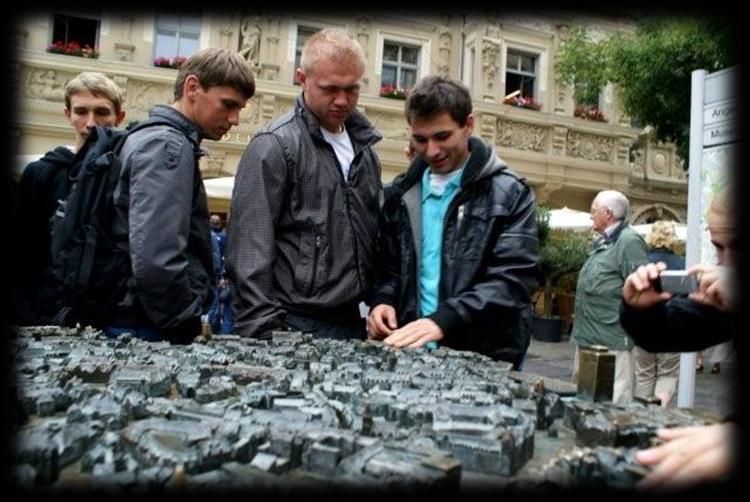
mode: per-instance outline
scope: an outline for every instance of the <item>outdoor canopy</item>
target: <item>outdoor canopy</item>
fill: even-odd
[[[213,178],[204,180],[204,184],[208,201],[209,209],[212,212],[221,212],[228,213],[234,184],[234,177],[221,177],[219,178]]]

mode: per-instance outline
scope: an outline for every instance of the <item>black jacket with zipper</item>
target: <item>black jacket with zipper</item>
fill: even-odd
[[[348,321],[359,318],[357,304],[364,299],[372,285],[373,264],[381,184],[381,166],[372,146],[382,138],[362,114],[355,110],[344,123],[354,150],[354,157],[346,181],[333,149],[322,136],[319,122],[299,96],[293,110],[264,127],[250,142],[238,166],[229,217],[226,265],[234,286],[235,334],[255,337],[283,324],[286,311],[333,321]]]
[[[531,333],[531,293],[537,282],[538,242],[533,192],[524,180],[510,170],[491,148],[478,138],[470,138],[471,155],[462,175],[459,189],[447,210],[443,224],[443,239],[437,311],[429,316],[443,331],[444,337],[440,344],[459,350],[472,350],[493,358],[518,364],[526,353]],[[378,256],[376,267],[378,275],[372,305],[387,304],[396,308],[399,327],[419,318],[419,290],[418,281],[420,265],[422,175],[428,165],[417,156],[407,171],[386,188],[381,220]]]
[[[31,163],[24,169],[19,183],[18,214],[24,218],[24,224],[20,227],[15,246],[23,247],[23,252],[18,253],[19,262],[12,264],[22,271],[21,280],[14,292],[16,312],[15,322],[20,325],[51,324],[60,293],[59,284],[53,273],[51,250],[51,220],[59,206],[67,199],[71,184],[74,169],[79,159],[69,148],[61,146],[45,154],[43,158]]]

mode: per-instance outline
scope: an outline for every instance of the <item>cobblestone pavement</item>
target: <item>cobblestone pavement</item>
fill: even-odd
[[[702,373],[696,373],[695,404],[694,409],[699,410],[704,410],[712,414],[723,416],[727,415],[732,409],[737,400],[736,392],[737,370],[736,360],[732,358],[722,364],[722,368],[720,374],[712,374],[708,364]],[[556,343],[532,340],[523,369],[523,371],[566,381],[571,381],[575,349],[575,344],[568,340]]]

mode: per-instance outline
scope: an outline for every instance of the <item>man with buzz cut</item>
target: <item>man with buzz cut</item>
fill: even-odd
[[[371,288],[379,202],[381,166],[373,145],[382,138],[365,116],[356,109],[365,68],[364,52],[360,44],[345,32],[325,28],[307,39],[296,75],[302,91],[292,110],[262,128],[251,141],[238,165],[228,222],[226,267],[234,290],[234,333],[242,337],[267,338],[274,330],[290,328],[312,334],[315,338],[366,339],[365,324],[358,307]]]
[[[395,347],[418,347],[436,343],[455,349],[479,352],[497,360],[509,361],[519,370],[531,339],[531,293],[536,283],[538,245],[534,195],[529,185],[506,165],[488,144],[472,135],[475,121],[469,90],[458,80],[430,75],[419,81],[406,101],[406,118],[411,130],[411,143],[415,155],[408,169],[386,189],[382,211],[376,265],[376,287],[367,323],[369,336]]]
[[[15,322],[20,325],[33,325],[50,324],[56,311],[56,299],[59,293],[53,271],[51,248],[50,222],[55,213],[66,200],[75,174],[73,169],[79,162],[78,154],[94,126],[113,127],[119,125],[125,117],[122,92],[115,82],[99,72],[82,72],[67,83],[64,89],[65,117],[75,131],[75,143],[71,146],[59,146],[40,159],[27,165],[20,178],[17,213],[26,219],[19,229],[19,242],[25,250],[18,253],[22,280],[15,290],[16,317]]]

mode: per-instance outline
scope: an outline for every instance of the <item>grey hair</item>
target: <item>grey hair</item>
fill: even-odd
[[[614,218],[618,220],[623,220],[628,216],[629,206],[629,201],[621,192],[613,190],[605,190],[598,193],[593,201],[609,209],[612,213]]]

